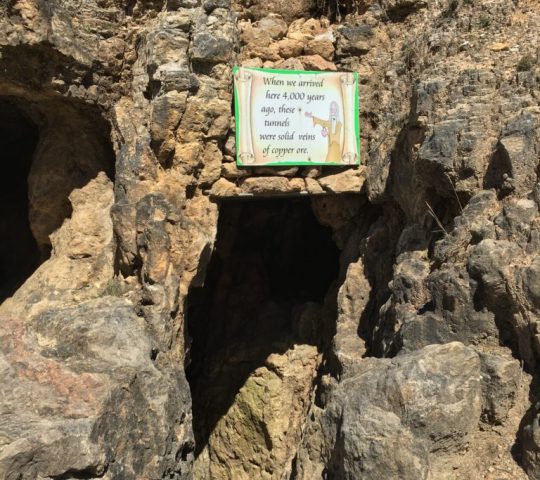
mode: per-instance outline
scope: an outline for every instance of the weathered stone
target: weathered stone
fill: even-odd
[[[292,2],[285,0],[273,0],[267,1],[258,0],[249,3],[249,12],[257,19],[265,17],[270,12],[279,15],[287,22],[299,17],[306,17],[314,6],[313,0],[301,0],[297,2]]]
[[[1,402],[2,412],[10,411],[1,427],[2,449],[0,455],[0,473],[3,478],[44,478],[78,474],[102,476],[107,472],[109,479],[122,474],[125,478],[158,477],[175,465],[173,458],[163,458],[157,462],[153,461],[152,444],[162,441],[175,451],[189,448],[180,437],[169,437],[167,422],[179,422],[179,434],[184,428],[188,433],[191,427],[181,419],[189,408],[185,377],[171,377],[169,372],[157,370],[150,358],[152,343],[129,301],[105,295],[73,307],[51,309],[23,322],[15,317],[3,316],[3,345],[12,347],[2,353],[3,384]],[[162,401],[156,403],[154,395],[157,388],[164,394]],[[127,407],[124,412],[114,409],[120,403]],[[124,442],[127,436],[132,436],[133,442]]]
[[[232,49],[232,44],[229,38],[218,34],[203,31],[196,34],[193,39],[193,45],[190,51],[192,60],[213,63],[227,61],[230,57]]]
[[[361,190],[364,183],[365,177],[364,169],[361,167],[358,169],[345,171],[331,175],[324,175],[318,178],[318,181],[325,190],[334,193],[359,193]]]
[[[300,439],[318,359],[316,347],[303,345],[288,351],[283,355],[273,354],[266,359],[265,364],[253,373],[238,393],[232,407],[216,426],[209,441],[208,451],[202,454],[195,466],[195,474],[202,479],[250,479],[261,474],[261,478],[278,478],[290,472],[296,446]]]
[[[338,28],[337,51],[338,55],[362,55],[368,52],[371,47],[370,41],[373,36],[373,29],[368,25],[362,24],[360,25],[346,25],[339,29]]]
[[[322,57],[317,54],[315,55],[306,55],[298,57],[298,59],[303,65],[306,70],[325,71],[336,71],[337,69],[334,63],[330,62],[326,60]]]
[[[310,55],[318,55],[329,61],[333,60],[334,48],[332,41],[331,41],[326,38],[322,38],[316,37],[315,39],[308,41],[304,48],[305,54]]]
[[[207,12],[211,12],[215,9],[218,8],[222,8],[226,9],[230,8],[231,0],[204,0],[203,3],[203,7]]]
[[[483,406],[484,414],[490,423],[502,424],[505,420],[510,409],[514,404],[516,393],[520,387],[519,383],[521,375],[519,362],[514,359],[507,359],[494,355],[484,354],[480,354],[482,365],[483,380],[485,391],[485,405]]]
[[[158,98],[154,105],[150,127],[150,132],[153,148],[160,163],[165,164],[173,154],[175,150],[175,144],[174,131],[179,123],[183,113],[187,99],[187,94],[174,92],[170,92],[165,95]]]
[[[316,421],[321,423],[314,436],[322,435],[323,448],[314,452],[321,455],[327,471],[341,478],[392,478],[402,474],[406,478],[428,478],[430,452],[441,449],[451,451],[459,447],[463,437],[473,431],[480,417],[481,397],[480,362],[477,353],[459,343],[451,343],[446,345],[430,346],[409,355],[400,356],[391,361],[381,360],[367,365],[356,374],[343,381],[334,388],[325,410]],[[320,462],[320,458],[310,458],[310,444],[316,445],[322,440],[306,436],[303,441],[304,460],[309,468],[311,462]],[[429,392],[421,387],[428,376],[430,384]],[[389,447],[394,452],[392,456],[387,455]],[[298,468],[301,473],[304,468],[301,463]]]
[[[247,193],[260,194],[285,193],[289,191],[289,181],[283,177],[251,177],[243,180],[241,184],[242,190]]]
[[[21,285],[0,307],[0,478],[186,479],[191,478],[400,478],[526,479],[540,477],[537,387],[531,378],[540,357],[540,289],[537,277],[540,236],[538,165],[537,35],[540,10],[535,2],[428,2],[421,0],[342,2],[230,0],[50,1],[20,0],[0,3],[0,146],[4,155],[0,229],[13,246],[24,227],[29,231],[16,250],[2,243],[0,283],[13,274],[37,241],[36,272],[21,274]],[[232,116],[232,65],[359,73],[361,142],[364,167],[238,168],[235,164],[235,125]],[[322,279],[327,283],[314,295],[309,285]],[[193,315],[202,303],[208,307],[204,315]],[[211,257],[219,267],[206,267]]]
[[[211,195],[219,197],[232,197],[241,193],[241,189],[239,188],[233,183],[229,181],[224,178],[220,178],[217,182],[213,184],[211,191],[210,190]]]
[[[278,45],[278,51],[280,56],[286,59],[293,57],[296,57],[302,54],[304,47],[304,43],[300,41],[286,38],[279,41],[277,45]]]
[[[338,293],[338,303],[339,307],[336,330],[334,338],[334,350],[343,369],[343,375],[348,376],[355,365],[359,363],[366,352],[365,341],[358,336],[358,327],[361,316],[367,305],[369,298],[371,288],[364,274],[364,263],[360,260],[355,263],[351,263],[348,268],[346,278]]]
[[[287,32],[288,28],[287,24],[281,17],[274,15],[269,15],[259,20],[257,24],[258,28],[269,34],[272,39],[277,40],[281,39]]]

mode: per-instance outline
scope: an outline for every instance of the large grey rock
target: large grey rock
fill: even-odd
[[[161,478],[166,472],[183,479],[187,473],[176,458],[182,452],[186,459],[192,446],[189,419],[190,403],[188,385],[182,373],[158,369],[152,361],[152,341],[131,303],[124,299],[106,296],[69,308],[50,309],[29,321],[3,316],[0,335],[2,346],[0,361],[2,376],[0,403],[0,477],[8,479],[30,479],[82,474],[114,479]],[[170,436],[168,424],[176,425],[179,435]],[[158,451],[162,457],[156,461]]]
[[[314,465],[322,461],[335,478],[351,479],[364,478],[368,479],[391,478],[409,479],[428,478],[430,471],[430,455],[434,452],[454,452],[460,450],[463,440],[474,431],[480,419],[482,391],[480,358],[474,350],[454,341],[444,345],[432,345],[412,353],[399,356],[392,360],[365,361],[364,371],[345,379],[332,390],[326,408],[314,421],[320,423],[320,429],[314,429],[313,438],[308,434],[304,439],[298,465],[299,478],[309,478],[308,473],[315,471]],[[323,447],[315,451],[310,448],[322,443]],[[315,458],[309,455],[316,452]]]
[[[510,409],[514,405],[516,394],[520,386],[519,384],[522,377],[522,373],[519,362],[515,359],[501,357],[496,355],[482,353],[480,356],[482,363],[482,374],[484,390],[484,396],[483,414],[488,422],[496,424],[501,424],[505,421]]]

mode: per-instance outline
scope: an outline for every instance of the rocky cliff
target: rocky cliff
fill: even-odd
[[[0,5],[0,150],[3,161],[0,201],[0,478],[8,480],[49,479],[250,479],[540,479],[540,179],[539,5],[536,0],[298,0],[1,0]],[[361,167],[236,168],[232,98],[232,67],[238,65],[288,69],[356,71],[360,77]]]

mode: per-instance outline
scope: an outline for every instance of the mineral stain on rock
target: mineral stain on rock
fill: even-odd
[[[540,393],[537,369],[540,356],[539,162],[540,134],[538,38],[540,7],[536,0],[441,0],[328,1],[196,0],[14,0],[0,3],[0,151],[3,171],[0,193],[0,478],[11,480],[98,478],[109,480],[162,479],[416,480],[421,479],[540,479]],[[359,78],[362,166],[352,168],[237,168],[232,105],[232,67],[237,66],[358,72]]]

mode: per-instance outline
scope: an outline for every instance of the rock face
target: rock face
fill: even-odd
[[[0,145],[5,162],[0,207],[0,478],[11,479],[349,479],[540,479],[540,399],[537,370],[540,353],[540,208],[539,5],[535,0],[356,1],[168,0],[16,0],[0,3]],[[360,77],[362,166],[353,168],[237,168],[231,80],[234,64],[267,68],[357,71]]]
[[[325,408],[308,427],[308,434],[304,437],[299,456],[297,478],[320,478],[324,471],[332,478],[354,479],[403,478],[428,478],[430,471],[430,453],[459,451],[468,441],[468,436],[474,429],[480,415],[481,403],[481,368],[479,356],[474,350],[456,342],[443,345],[431,345],[413,353],[371,363],[367,370],[347,377],[331,391]]]

